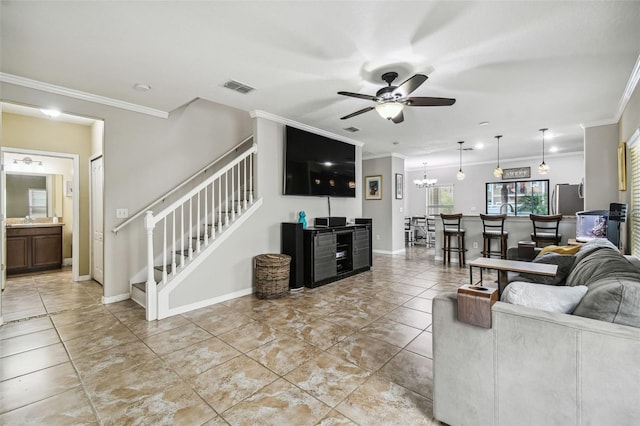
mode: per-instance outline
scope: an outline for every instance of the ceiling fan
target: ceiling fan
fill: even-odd
[[[397,124],[404,121],[403,110],[405,106],[446,106],[453,105],[457,100],[450,98],[426,97],[410,97],[408,96],[427,80],[428,76],[421,74],[416,74],[411,77],[398,86],[392,86],[392,82],[399,76],[396,72],[387,72],[382,75],[382,79],[389,85],[378,90],[375,96],[361,94],[341,91],[337,94],[374,101],[377,105],[368,107],[342,117],[343,120],[365,113],[374,109],[384,118],[392,121]]]

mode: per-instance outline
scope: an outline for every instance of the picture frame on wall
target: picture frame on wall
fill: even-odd
[[[621,191],[626,191],[627,182],[626,163],[626,142],[621,142],[618,147],[618,189]]]
[[[396,187],[396,191],[395,198],[398,199],[403,199],[403,174],[398,174],[398,172],[395,176],[396,182],[395,180]]]
[[[365,176],[365,200],[382,200],[382,175],[375,175],[373,176]]]

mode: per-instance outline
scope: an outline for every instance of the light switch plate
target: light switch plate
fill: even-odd
[[[121,209],[116,209],[116,218],[128,218],[128,209],[124,208],[119,208]]]

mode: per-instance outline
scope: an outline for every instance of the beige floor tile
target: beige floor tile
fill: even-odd
[[[46,329],[43,330],[21,335],[6,339],[0,341],[0,357],[3,357],[39,348],[61,342],[55,329]]]
[[[106,329],[98,330],[92,334],[81,336],[64,342],[66,348],[70,355],[71,359],[76,359],[108,349],[121,344],[138,340],[138,339],[128,328],[121,324],[118,324]]]
[[[34,319],[4,324],[4,325],[0,327],[0,340],[2,340],[22,335],[53,328],[53,325],[51,321],[48,317],[43,317]]]
[[[113,374],[107,370],[93,376],[89,376],[83,379],[89,396],[96,408],[101,419],[115,417],[121,414],[123,410],[143,399],[162,392],[171,387],[182,383],[181,379],[160,360],[153,360]]]
[[[389,313],[384,317],[392,320],[415,328],[426,329],[431,324],[432,320],[431,314],[418,310],[405,307],[399,307]]]
[[[406,346],[406,350],[410,351],[422,356],[433,359],[432,338],[432,332],[425,331],[419,335],[419,336]]]
[[[387,343],[381,340],[375,339],[363,334],[358,333],[343,340],[327,350],[327,352],[347,359],[350,362],[362,368],[372,371],[376,371],[380,368],[402,349],[400,347]]]
[[[290,330],[289,334],[296,337],[321,349],[327,349],[336,343],[355,333],[357,329],[319,319],[296,329]]]
[[[317,423],[318,426],[336,426],[340,425],[345,426],[353,426],[358,425],[335,410],[333,410]],[[371,425],[375,424],[375,422],[370,422],[367,424]]]
[[[277,375],[245,355],[241,355],[221,365],[212,368],[199,375],[193,382],[194,389],[220,414],[277,379]]]
[[[242,354],[241,353],[218,338],[212,337],[180,350],[163,356],[165,363],[182,377],[186,379],[193,379],[211,368],[224,363]]]
[[[0,415],[0,424],[9,425],[42,425],[53,426],[84,425],[99,425],[98,420],[85,393],[79,385],[67,391],[48,398]]]
[[[223,413],[222,417],[231,424],[244,425],[272,425],[276,426],[285,425],[314,425],[329,412],[330,407],[283,379],[278,379]]]
[[[62,340],[65,341],[88,335],[94,335],[97,333],[106,333],[122,328],[122,324],[114,317],[110,315],[107,315],[87,321],[79,322],[57,327],[56,328]]]
[[[219,338],[238,350],[244,353],[254,349],[279,337],[284,337],[283,333],[260,321],[255,321],[244,326],[232,330],[219,336]]]
[[[147,362],[154,360],[161,362],[157,355],[152,351],[141,341],[136,340],[108,348],[102,351],[88,354],[73,360],[73,363],[83,379],[106,373],[114,375],[118,374],[122,371]]]
[[[115,412],[102,419],[102,425],[199,425],[218,416],[188,385],[181,383],[142,399],[124,408],[119,412]]]
[[[142,339],[152,335],[171,330],[174,330],[180,327],[191,324],[188,320],[180,316],[175,316],[167,318],[161,320],[149,321],[146,320],[146,315],[144,311],[134,311],[135,313],[130,321],[125,321],[121,318],[119,318],[135,335]]]
[[[432,401],[403,387],[373,375],[367,382],[350,395],[346,400],[337,406],[336,410],[360,425],[430,425],[432,417]]]
[[[69,361],[67,353],[61,342],[55,344],[0,358],[0,381],[2,381],[33,372]]]
[[[113,316],[103,305],[97,306],[86,307],[72,311],[53,315],[51,315],[51,319],[57,328],[65,325],[69,325],[94,321],[100,321],[104,317],[114,318]]]
[[[213,335],[218,336],[240,327],[252,324],[256,321],[248,316],[238,312],[235,312],[225,307],[230,312],[224,312],[223,309],[218,309],[207,312],[207,315],[203,315],[193,318],[192,321],[199,326]]]
[[[80,386],[80,381],[70,362],[68,362],[0,382],[0,413],[4,413],[64,392],[72,388]]]
[[[338,356],[326,353],[321,354],[303,364],[285,376],[285,379],[309,393],[331,407],[334,407],[350,394],[356,388],[365,381],[370,374],[370,372],[355,365]]]
[[[276,339],[245,354],[279,375],[284,375],[320,353],[320,349],[314,346],[295,338],[286,336],[281,338]]]
[[[160,355],[168,354],[204,340],[211,338],[211,334],[196,325],[190,323],[181,327],[171,330],[149,336],[142,340],[156,353]]]
[[[403,347],[419,335],[422,330],[411,327],[389,319],[384,317],[361,329],[361,333],[365,334],[370,337],[381,340],[399,347]]]
[[[429,399],[433,399],[433,367],[432,360],[408,351],[402,350],[378,372],[379,376],[402,386]]]
[[[428,313],[432,313],[432,300],[420,297],[415,297],[408,301],[403,304],[403,306],[409,308],[417,310]]]

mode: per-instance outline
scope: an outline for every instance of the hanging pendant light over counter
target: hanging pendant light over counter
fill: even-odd
[[[497,154],[498,152],[497,161],[497,165],[493,172],[493,175],[497,178],[499,178],[503,176],[503,169],[501,168],[499,163],[500,159],[500,139],[503,135],[498,135],[494,137],[497,139],[497,148],[498,146]]]
[[[456,179],[461,181],[465,179],[465,174],[462,169],[462,153],[464,141],[459,141],[458,143],[460,147],[459,149],[460,151],[460,161],[459,170],[456,176],[458,178]]]
[[[538,130],[542,132],[542,163],[539,165],[538,170],[539,174],[540,174],[544,175],[548,173],[550,169],[550,167],[546,164],[544,156],[545,146],[545,131],[549,130],[547,128],[543,128]]]

